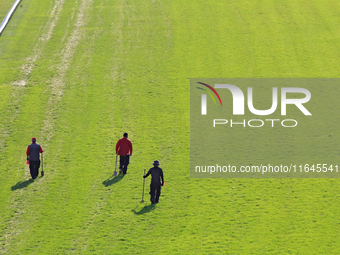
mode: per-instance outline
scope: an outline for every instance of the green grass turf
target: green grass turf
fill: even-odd
[[[28,0],[16,13],[0,38],[0,105],[1,109],[0,138],[0,253],[9,254],[249,254],[339,254],[339,180],[321,179],[190,179],[189,174],[189,79],[195,77],[339,77],[337,63],[339,51],[338,31],[339,23],[339,3],[335,1],[246,1],[61,1]],[[141,204],[143,171],[156,159],[160,160],[166,181],[159,204],[152,206],[148,200],[148,179],[146,183],[145,203]],[[111,178],[115,163],[114,146],[123,133],[128,132],[135,148],[127,176]],[[32,136],[36,136],[44,151],[44,169],[47,176],[31,182],[26,164],[25,150]]]

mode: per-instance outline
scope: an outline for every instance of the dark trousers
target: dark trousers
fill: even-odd
[[[129,155],[125,155],[127,156],[120,156],[120,168],[121,170],[122,168],[123,174],[126,174],[127,171],[127,167],[129,163]]]
[[[32,179],[36,179],[39,174],[40,161],[29,161],[30,165],[29,163],[30,172]]]
[[[150,201],[153,202],[154,202],[158,203],[161,192],[161,185],[160,183],[158,184],[151,184],[150,187],[150,193],[149,193],[151,197],[150,196]]]

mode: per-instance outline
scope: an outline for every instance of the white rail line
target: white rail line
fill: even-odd
[[[12,6],[10,10],[2,22],[0,26],[0,36],[8,23],[11,17],[19,4],[21,0],[16,0]]]

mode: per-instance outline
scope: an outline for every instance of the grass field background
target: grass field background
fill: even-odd
[[[340,8],[339,1],[245,1],[166,1],[26,0],[17,10],[0,38],[0,254],[338,254],[340,249],[338,234],[340,230],[339,181],[335,179],[191,179],[189,168],[190,130],[189,93],[190,78],[205,77],[265,77],[283,78],[338,77]],[[165,183],[159,205],[141,204],[143,170],[159,159],[165,175]],[[125,131],[135,146],[127,176],[112,177],[115,163],[115,144]],[[44,177],[31,182],[24,152],[34,135],[44,150]],[[1,14],[8,1],[0,0]]]

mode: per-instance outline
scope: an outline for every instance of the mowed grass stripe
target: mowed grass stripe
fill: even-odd
[[[256,1],[250,2],[243,1],[213,2],[208,4],[203,1],[181,3],[178,9],[179,2],[173,3],[172,12],[178,25],[175,30],[176,45],[179,47],[174,50],[179,54],[174,56],[179,66],[178,71],[182,71],[181,77],[264,77],[282,78],[293,77],[338,77],[335,63],[339,44],[337,39],[338,15],[338,1],[327,1],[323,6],[319,0],[307,2],[286,1],[279,3],[269,0],[265,2]]]
[[[142,3],[105,1],[100,3],[94,2],[92,10],[88,12],[92,18],[84,29],[84,38],[78,45],[70,68],[64,78],[65,86],[63,96],[58,105],[53,136],[46,152],[46,176],[26,188],[14,191],[12,195],[19,203],[6,212],[9,220],[14,209],[22,209],[20,217],[16,216],[21,233],[7,240],[13,253],[118,253],[124,254],[143,253],[159,253],[158,241],[164,253],[251,253],[337,252],[338,246],[328,240],[334,240],[338,230],[335,219],[339,209],[337,204],[338,190],[337,180],[198,180],[189,178],[189,100],[189,77],[243,77],[308,76],[312,73],[295,56],[290,63],[283,58],[272,60],[276,54],[287,57],[295,52],[283,54],[277,42],[270,53],[265,46],[258,45],[255,49],[266,54],[257,56],[252,50],[254,37],[266,32],[272,36],[276,30],[267,32],[265,20],[254,16],[253,9],[262,7],[243,2],[233,2],[229,4],[164,2]],[[166,182],[160,204],[154,207],[139,203],[141,198],[142,172],[155,159],[160,159],[166,175]],[[128,175],[118,180],[110,178],[114,167],[114,144],[124,131],[128,131],[135,146]],[[49,46],[52,51],[47,56],[53,56],[63,48],[73,28],[67,26],[66,18],[56,31],[57,36]],[[25,135],[13,128],[6,156],[26,148]],[[41,74],[38,69],[32,75],[37,78],[39,72],[42,80],[60,63],[58,59],[46,61],[47,57],[40,61],[42,70],[52,70]],[[27,93],[33,95],[32,102],[28,96],[25,102],[26,107],[42,94],[43,87],[36,86]],[[328,50],[319,63],[332,73],[331,54]],[[263,13],[269,17],[278,6],[268,1]],[[291,37],[290,31],[286,31],[280,38],[288,37],[292,45],[299,45],[300,39]],[[19,180],[19,175],[5,180],[8,188]],[[41,131],[45,116],[37,110],[39,126]],[[211,45],[211,41],[224,42],[231,47],[221,47],[219,43]],[[21,114],[18,120],[20,129],[26,119]],[[46,105],[50,93],[48,89],[41,106]],[[257,21],[260,25],[252,28],[247,20]],[[263,60],[262,69],[257,71],[257,59]],[[76,4],[69,3],[67,10],[71,13]],[[241,27],[233,20],[245,20]],[[214,24],[220,24],[219,30],[214,33]],[[225,33],[223,27],[230,27],[231,33]],[[312,2],[314,8],[320,9],[318,2]],[[17,142],[18,138],[22,139],[21,148]],[[297,66],[293,72],[288,65]],[[285,21],[283,17],[277,16],[278,21]],[[240,35],[239,28],[247,33]],[[27,115],[28,110],[22,110],[23,115]],[[26,205],[20,205],[20,201],[26,201]],[[14,166],[8,164],[6,170]],[[14,173],[9,171],[7,177]]]
[[[1,112],[1,159],[2,163],[1,186],[1,208],[2,208],[0,216],[1,217],[0,224],[1,232],[0,236],[1,244],[1,252],[8,249],[8,243],[10,243],[17,233],[21,232],[21,228],[11,227],[17,223],[17,218],[24,213],[25,198],[22,196],[22,192],[13,196],[11,189],[15,189],[20,185],[29,184],[18,181],[23,173],[25,158],[23,150],[26,146],[17,131],[27,128],[27,122],[20,123],[17,119],[20,114],[22,106],[22,101],[28,90],[20,86],[12,86],[16,79],[12,77],[14,73],[18,73],[22,64],[22,60],[30,54],[28,50],[33,43],[37,30],[32,28],[29,30],[32,37],[22,36],[25,29],[25,25],[17,29],[16,26],[20,22],[23,11],[21,8],[15,13],[6,29],[3,33],[0,40],[1,48],[0,52],[2,69],[1,67],[1,95],[4,103]],[[36,10],[38,12],[50,5],[43,2]],[[31,14],[25,18],[31,21],[37,16]],[[39,110],[41,104],[35,105]],[[34,98],[34,93],[39,90],[35,90],[31,96]],[[28,174],[25,170],[25,178]],[[16,33],[12,36],[15,29]]]
[[[24,120],[22,123],[27,125],[21,128],[20,127],[20,132],[26,132],[30,130],[30,125],[33,126],[34,132],[37,133],[37,130],[40,134],[41,132],[36,129],[35,128],[40,125],[37,123],[37,119],[43,120],[45,116],[42,118],[40,118],[44,115],[42,109],[38,106],[44,104],[44,102],[46,103],[47,98],[43,95],[42,91],[41,86],[36,86],[31,89],[34,90],[30,93],[30,98],[28,99],[32,100],[25,103],[24,102],[25,107],[27,107],[22,110],[21,117],[23,116]],[[55,90],[57,84],[51,84],[55,87],[49,92],[53,94],[46,93],[51,97],[55,96],[56,91]],[[19,225],[14,225],[19,223],[12,221],[14,227],[9,224],[8,228],[9,227],[13,229],[20,229]],[[35,91],[37,87],[40,87],[39,93],[41,94],[35,96],[39,97],[38,98],[34,97],[31,96],[36,94],[33,91]],[[51,106],[46,108],[47,112],[53,110],[49,108],[52,106],[47,104],[47,106]],[[45,150],[46,150],[47,145],[48,141],[45,141],[45,146],[42,144]],[[13,186],[12,189],[18,186],[24,186],[21,184],[19,185]],[[31,184],[28,182],[24,182],[24,184]],[[27,138],[27,133],[25,133],[25,137]],[[39,114],[35,114],[37,110]],[[25,110],[27,109],[27,113],[26,115]],[[68,52],[69,55],[72,52]],[[29,215],[33,215],[35,214],[31,214]],[[38,99],[41,98],[41,100]],[[29,135],[32,136],[32,134]],[[27,174],[26,177],[28,177]],[[8,236],[10,236],[9,233]],[[11,161],[10,159],[9,162]]]

